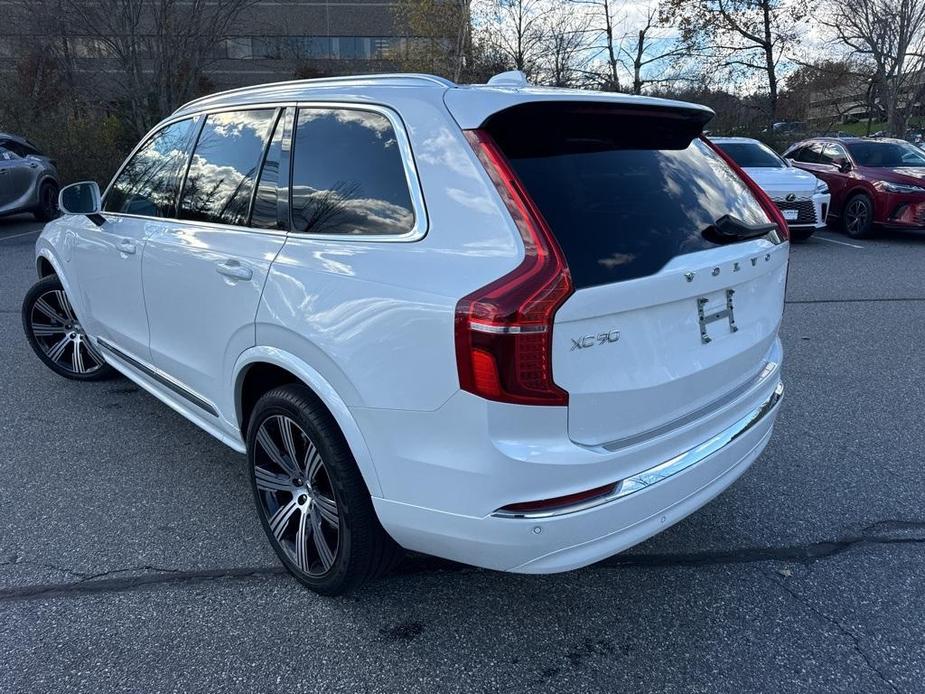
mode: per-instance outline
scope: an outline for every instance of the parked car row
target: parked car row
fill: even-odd
[[[885,138],[819,137],[803,140],[792,145],[780,156],[759,141],[747,138],[719,138],[712,138],[763,188],[779,207],[790,225],[792,240],[804,240],[828,222],[839,227],[850,236],[861,239],[872,234],[876,228],[925,229],[925,151],[903,140]]]
[[[58,194],[60,185],[57,171],[54,161],[42,153],[35,144],[24,138],[12,134],[0,133],[0,217],[20,213],[32,213],[37,220],[45,222],[54,218],[57,213]]]
[[[739,137],[733,138],[713,137],[712,141],[724,150],[763,189],[780,209],[790,228],[791,239],[795,241],[806,241],[816,229],[825,227],[830,204],[830,194],[826,183],[812,174],[797,168],[766,145],[756,140]]]

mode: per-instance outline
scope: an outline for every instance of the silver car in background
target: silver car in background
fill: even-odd
[[[58,207],[59,177],[55,164],[50,158],[41,153],[35,145],[25,138],[0,132],[0,217],[18,213],[31,212],[39,221],[46,222],[57,216]]]

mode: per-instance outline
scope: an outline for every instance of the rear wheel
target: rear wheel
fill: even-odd
[[[367,580],[386,572],[400,555],[400,549],[382,528],[375,513],[369,493],[353,457],[336,423],[305,385],[291,384],[270,390],[256,404],[248,429],[247,448],[253,493],[261,522],[273,548],[287,569],[303,584],[320,594],[335,595],[351,592]]]
[[[853,238],[865,238],[871,235],[873,224],[873,204],[870,198],[864,194],[856,194],[846,202],[842,216],[843,228],[846,234]]]
[[[58,197],[58,186],[51,182],[46,182],[41,185],[39,193],[39,206],[33,213],[35,218],[41,222],[47,222],[57,217],[58,213],[57,199]]]
[[[38,357],[54,372],[69,379],[80,380],[99,380],[112,376],[115,372],[96,351],[78,320],[58,278],[50,275],[36,283],[27,293],[24,299],[21,312],[23,327],[30,345]]]

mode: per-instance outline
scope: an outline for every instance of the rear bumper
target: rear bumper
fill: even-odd
[[[627,476],[611,497],[545,514],[518,516],[495,512],[479,517],[380,498],[373,499],[379,518],[386,529],[403,547],[482,567],[524,573],[549,573],[565,571],[588,565],[637,544],[691,514],[731,485],[759,456],[771,435],[783,389],[777,373],[758,400],[752,399],[747,409],[739,408],[734,418],[720,431],[675,455]],[[472,492],[463,487],[454,487],[452,492],[463,498]],[[581,472],[581,464],[576,464],[573,474]],[[586,489],[596,483],[588,477]]]

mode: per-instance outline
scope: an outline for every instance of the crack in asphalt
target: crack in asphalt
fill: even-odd
[[[773,561],[808,565],[862,546],[925,545],[925,536],[896,536],[896,532],[925,531],[925,521],[885,520],[871,524],[860,531],[835,540],[780,547],[739,548],[734,550],[662,554],[619,554],[594,564],[590,569],[623,568],[664,568],[756,563]],[[79,580],[65,583],[28,585],[0,590],[0,602],[20,601],[43,598],[72,597],[86,594],[120,592],[150,586],[199,583],[227,579],[235,580],[285,575],[287,570],[283,566],[242,567],[190,570],[144,565],[122,568],[96,573],[85,573],[54,565],[16,560],[1,565],[33,564],[78,576]],[[405,562],[396,572],[400,574],[425,574],[439,571],[474,572],[480,569],[436,558],[420,556]],[[118,574],[149,572],[141,575],[122,576]]]
[[[836,618],[827,614],[806,600],[793,589],[786,580],[777,580],[771,577],[766,578],[779,587],[795,601],[815,615],[818,619],[831,625],[842,635],[850,640],[854,650],[864,662],[869,670],[882,681],[894,692],[900,694],[898,688],[877,665],[863,647],[861,637],[844,625]]]

